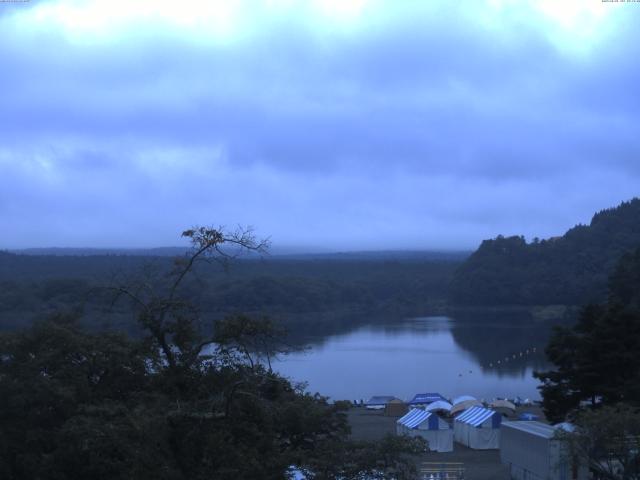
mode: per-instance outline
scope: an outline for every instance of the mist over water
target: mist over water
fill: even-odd
[[[518,396],[538,400],[537,381],[532,375],[534,371],[546,368],[543,350],[550,330],[549,326],[529,322],[497,321],[486,324],[459,321],[452,318],[439,316],[408,319],[404,321],[364,326],[350,332],[318,338],[307,351],[294,353],[279,359],[275,366],[276,370],[295,381],[308,381],[308,391],[321,393],[335,399],[366,399],[373,395],[394,395],[403,399],[409,399],[418,392],[438,392],[448,398],[463,394],[470,394],[483,399]]]

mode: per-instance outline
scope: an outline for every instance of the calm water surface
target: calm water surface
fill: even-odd
[[[408,400],[417,392],[441,392],[446,398],[468,393],[479,398],[509,397],[540,398],[536,388],[538,382],[532,376],[533,371],[546,368],[543,351],[550,328],[527,322],[462,322],[446,317],[422,317],[396,323],[362,327],[347,333],[312,339],[310,347],[306,352],[297,352],[281,358],[275,366],[277,370],[294,381],[308,381],[308,391],[317,392],[335,399],[366,399],[373,395],[394,395]]]

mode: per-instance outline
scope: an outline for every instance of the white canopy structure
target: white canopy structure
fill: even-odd
[[[396,431],[398,435],[418,436],[427,440],[430,451],[449,452],[453,451],[453,432],[449,424],[434,413],[419,409],[413,409],[396,421]]]
[[[455,414],[461,412],[470,408],[470,407],[477,406],[482,406],[482,403],[477,400],[473,399],[468,399],[470,400],[465,400],[453,405],[453,406],[450,413]]]
[[[517,480],[542,479],[554,480],[573,479],[586,480],[589,476],[588,467],[585,460],[571,455],[566,441],[557,435],[559,429],[566,430],[574,427],[570,424],[561,424],[553,426],[534,421],[506,421],[501,424],[500,445],[500,455],[502,463],[509,466],[510,472],[510,478]]]
[[[500,426],[502,419],[502,415],[498,412],[477,406],[473,406],[458,416],[454,422],[454,435],[455,441],[474,449],[498,449],[500,440]]]
[[[492,408],[502,408],[510,410],[515,413],[516,408],[515,404],[507,400],[503,399],[498,399],[500,400],[495,400],[488,405]]]
[[[425,410],[430,412],[441,411],[448,413],[452,410],[452,405],[448,402],[443,400],[439,400],[439,401],[434,402],[425,407]]]
[[[471,400],[478,401],[478,399],[472,396],[468,395],[462,395],[457,397],[452,400],[452,405],[454,406],[465,401]]]

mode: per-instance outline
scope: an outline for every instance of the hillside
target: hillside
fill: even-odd
[[[452,302],[457,305],[538,305],[561,304],[576,305],[592,302],[600,302],[606,297],[607,279],[622,255],[640,246],[640,199],[635,198],[614,208],[602,210],[594,215],[589,225],[578,225],[570,229],[561,237],[527,243],[523,237],[502,237],[483,241],[479,248],[457,269],[451,284],[450,294]]]
[[[452,274],[464,257],[464,253],[438,252],[363,253],[292,257],[276,256],[263,259],[237,259],[226,272],[216,263],[203,263],[196,269],[194,277],[184,284],[183,296],[203,311],[205,317],[218,317],[237,311],[263,313],[276,317],[293,330],[299,327],[307,330],[321,323],[351,323],[355,316],[370,317],[381,314],[414,315],[443,310]],[[125,255],[23,255],[0,252],[0,329],[27,325],[33,320],[61,310],[82,309],[84,321],[94,327],[107,323],[114,328],[130,330],[135,324],[126,303],[111,307],[112,297],[102,287],[127,280],[139,280],[143,275],[146,283],[162,282],[165,273],[172,268],[173,258]]]

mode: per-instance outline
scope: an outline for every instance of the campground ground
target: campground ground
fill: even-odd
[[[454,451],[445,453],[433,452],[427,452],[415,458],[419,468],[425,463],[463,464],[465,480],[509,480],[509,469],[500,463],[499,450],[474,450],[454,442]],[[395,427],[398,417],[386,416],[382,410],[368,410],[363,407],[355,407],[348,410],[348,418],[352,431],[352,438],[356,440],[379,440],[387,434],[395,434]],[[534,413],[544,420],[539,407],[526,407],[519,410],[516,415],[523,411]]]

